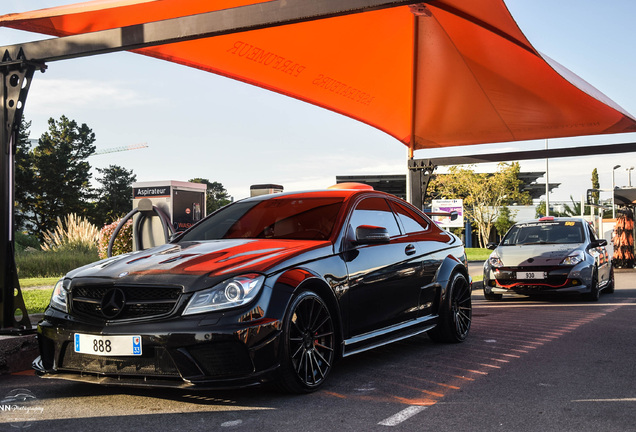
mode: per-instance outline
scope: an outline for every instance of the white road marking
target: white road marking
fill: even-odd
[[[395,426],[403,422],[413,416],[426,409],[428,406],[409,406],[409,407],[386,419],[378,423],[379,425],[388,426]]]
[[[636,398],[616,398],[614,399],[592,399],[576,400],[571,401],[573,402],[636,402]]]
[[[605,303],[583,304],[578,303],[574,304],[565,304],[561,303],[553,304],[539,304],[535,303],[517,304],[519,303],[512,304],[508,303],[496,304],[479,304],[475,302],[473,304],[473,309],[478,308],[526,308],[549,307],[593,307],[626,306],[636,306],[636,303]]]

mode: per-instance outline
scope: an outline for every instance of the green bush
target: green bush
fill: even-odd
[[[25,251],[16,253],[16,263],[18,271],[19,278],[44,277],[55,277],[63,275],[71,270],[96,261],[99,259],[96,249],[87,251],[83,250],[40,251]]]
[[[15,247],[16,251],[23,251],[29,249],[34,249],[39,250],[41,247],[39,241],[36,237],[25,232],[19,232],[19,231],[15,233]]]
[[[113,244],[112,255],[114,256],[133,251],[132,250],[132,233],[133,235],[132,219],[129,219],[120,230]],[[121,218],[105,226],[101,229],[99,234],[98,249],[99,257],[103,259],[107,258],[108,246],[113,233],[121,220]]]

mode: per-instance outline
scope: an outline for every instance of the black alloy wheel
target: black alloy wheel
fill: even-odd
[[[285,319],[282,346],[282,375],[280,385],[284,390],[295,393],[306,393],[314,391],[325,381],[332,367],[335,356],[335,337],[333,320],[329,309],[325,302],[315,293],[311,291],[303,291],[293,299]]]
[[[464,341],[468,335],[471,327],[472,315],[471,287],[466,278],[460,273],[455,273],[451,278],[447,289],[446,298],[440,310],[438,325],[427,333],[435,342],[445,342],[456,343]]]

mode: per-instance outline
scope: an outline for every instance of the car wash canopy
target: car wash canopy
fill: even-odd
[[[0,25],[57,36],[84,35],[108,29],[121,29],[122,40],[142,32],[145,39],[162,40],[153,33],[160,32],[143,24],[175,19],[173,27],[183,27],[164,43],[130,50],[135,52],[211,72],[290,96],[351,117],[384,131],[413,149],[533,139],[636,131],[636,121],[608,98],[560,65],[537,52],[519,29],[502,0],[442,0],[413,4],[397,1],[296,0],[256,2],[252,0],[102,0],[0,17]],[[204,31],[193,38],[187,37],[188,29],[200,25],[210,27],[209,38]],[[276,20],[291,10],[292,19]],[[228,29],[214,33],[215,26]],[[243,22],[257,23],[240,28]],[[93,41],[96,52],[100,44]]]

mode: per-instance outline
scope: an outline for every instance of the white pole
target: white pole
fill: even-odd
[[[615,199],[614,195],[615,191],[615,170],[621,167],[621,165],[617,165],[613,167],[612,172],[612,192],[611,190],[612,195],[611,199],[612,207],[612,218],[614,219],[616,218],[615,213]]]
[[[585,205],[584,196],[585,195],[581,194],[581,217],[584,217],[584,207]]]
[[[545,212],[545,216],[549,216],[550,215],[549,204],[549,161],[547,157],[546,160],[546,194],[545,205],[546,209]],[[548,139],[546,139],[545,142],[545,149],[548,150]]]

